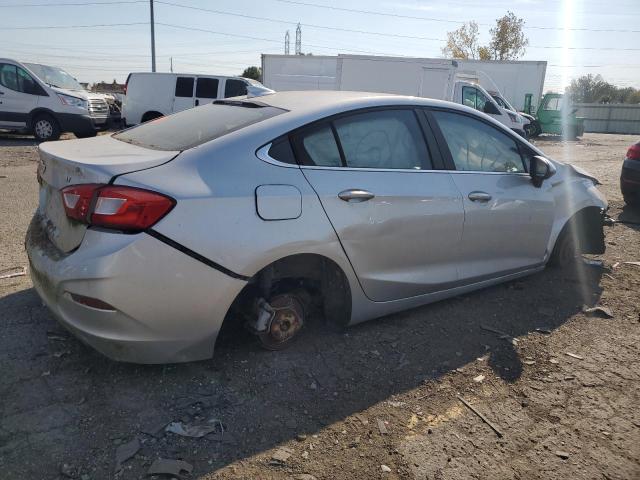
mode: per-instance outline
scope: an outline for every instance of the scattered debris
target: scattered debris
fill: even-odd
[[[620,262],[617,262],[613,264],[612,267],[613,269],[617,268],[620,264]]]
[[[551,358],[549,361],[550,363],[555,364],[559,364],[559,360],[555,359],[556,358]]]
[[[184,473],[189,474],[193,471],[193,466],[185,461],[168,459],[156,459],[147,471],[147,475],[171,475],[175,477],[181,478]]]
[[[389,401],[388,404],[393,407],[397,408],[401,407],[405,405],[405,402],[393,401]]]
[[[640,261],[627,261],[622,263],[629,265],[640,266]]]
[[[523,363],[523,364],[531,366],[531,365],[535,365],[536,363],[536,361],[534,360],[525,360],[521,362]]]
[[[386,465],[382,464],[381,467],[382,472],[386,473],[390,473],[392,471],[391,468]]]
[[[583,257],[583,264],[588,266],[595,267],[602,267],[604,266],[604,262],[602,260],[598,260],[584,259]]]
[[[308,459],[309,455],[309,452],[307,451],[303,451],[303,454],[302,452],[301,456],[303,459]]]
[[[8,273],[0,274],[0,280],[13,278],[27,275],[27,271],[26,267],[14,267],[6,269],[5,269],[1,271],[0,272],[5,272],[9,271],[11,273]]]
[[[481,325],[480,328],[487,331],[497,334],[500,338],[510,342],[511,343],[516,346],[517,346],[517,339],[513,337],[509,334],[489,326],[483,325]]]
[[[546,327],[539,327],[535,328],[535,331],[542,334],[551,334],[552,332],[552,330]]]
[[[313,475],[304,473],[306,474],[299,474],[292,476],[293,480],[318,480]]]
[[[377,425],[381,435],[386,435],[388,434],[388,430],[386,426],[384,421],[378,418],[376,418]]]
[[[215,432],[220,426],[220,432],[224,434],[224,429],[220,420],[213,418],[204,423],[195,424],[189,425],[185,425],[181,422],[172,422],[166,426],[165,431],[168,432],[174,433],[181,436],[196,438],[200,438],[206,435]]]
[[[592,316],[599,316],[605,318],[613,318],[614,316],[612,312],[608,307],[598,306],[592,307],[588,307],[585,305],[582,309],[583,312],[587,314],[595,314]]]
[[[475,414],[494,431],[499,438],[502,438],[503,436],[502,432],[494,425],[481,413],[468,403],[462,396],[458,395],[457,398],[468,408]]]
[[[482,383],[486,377],[482,374],[479,375],[473,378],[473,381],[477,383]]]
[[[307,439],[307,435],[305,434],[297,434],[296,437],[297,441],[302,442],[303,442]]]
[[[57,358],[60,358],[71,353],[70,352],[69,350],[62,350],[64,351],[54,352],[52,355]]]
[[[553,453],[557,456],[562,459],[568,459],[570,455],[569,454],[569,453],[564,451],[558,450],[557,450]]]
[[[116,453],[116,457],[115,466],[116,472],[120,470],[125,462],[136,454],[140,449],[140,441],[136,436],[134,439],[127,443],[121,445],[117,448]]]
[[[565,352],[565,355],[579,360],[583,360],[585,358],[581,356],[570,352]]]
[[[272,465],[280,465],[285,464],[288,459],[290,458],[294,451],[286,447],[281,447],[276,450],[272,455],[269,463]]]
[[[52,331],[48,331],[47,334],[48,339],[56,341],[67,341],[67,337],[61,335],[57,333]]]
[[[363,415],[361,414],[355,414],[354,416],[361,422],[363,426],[367,426],[369,423],[368,419]]]

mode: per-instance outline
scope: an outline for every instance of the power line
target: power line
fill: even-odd
[[[282,3],[328,9],[337,11],[391,17],[435,22],[459,24],[464,24],[464,21],[452,20],[431,17],[404,15],[385,12],[339,7],[295,0],[274,0]],[[614,29],[601,29],[579,28],[570,28],[566,30],[579,31],[602,32],[633,33],[640,33],[640,30]],[[565,29],[561,27],[531,26],[524,25],[524,29],[553,30],[557,30],[564,31]],[[481,23],[477,25],[486,26],[494,26],[493,24]]]
[[[126,23],[104,24],[80,25],[70,25],[42,26],[20,27],[2,27],[2,30],[28,30],[51,29],[58,29],[81,28],[86,28],[109,27],[127,26],[142,25],[148,25],[148,22],[134,22],[132,23]]]
[[[102,5],[107,6],[119,4],[127,4],[146,3],[146,0],[117,0],[119,1],[97,2],[67,3],[42,3],[20,4],[10,4],[0,5],[0,8],[8,8],[31,7],[49,7],[72,6],[98,6]]]

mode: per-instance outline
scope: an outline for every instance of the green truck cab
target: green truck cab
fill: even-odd
[[[544,133],[556,135],[561,135],[566,138],[575,138],[584,135],[584,118],[576,116],[577,108],[568,103],[567,99],[563,94],[553,93],[546,93],[541,99],[540,104],[536,112],[529,131],[529,136],[534,137]],[[525,113],[532,115],[531,94],[525,96]]]

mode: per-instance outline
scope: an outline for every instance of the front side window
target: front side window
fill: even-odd
[[[198,78],[196,88],[196,98],[217,98],[218,86],[218,79],[212,78]]]
[[[225,83],[225,92],[224,96],[225,98],[241,96],[247,95],[247,84],[243,81],[232,79],[227,79]]]
[[[18,67],[17,70],[18,90],[23,93],[35,95],[40,91],[39,87],[31,76],[23,69]]]
[[[546,102],[543,110],[556,111],[560,110],[561,103],[559,97],[553,97],[549,99]]]
[[[476,96],[477,90],[472,87],[462,87],[462,102],[465,106],[476,109]]]
[[[176,81],[175,96],[178,97],[189,97],[189,98],[193,97],[194,77],[177,77]]]
[[[450,151],[456,170],[465,171],[519,173],[526,173],[524,164],[516,141],[508,135],[485,123],[469,116],[451,112],[435,111],[433,113],[444,136]]]
[[[431,164],[424,139],[414,112],[410,110],[384,110],[357,114],[335,120],[334,124],[344,155],[346,166],[354,168],[413,169],[432,169]]]
[[[18,86],[17,67],[15,65],[5,64],[0,64],[0,85],[15,91],[19,91]]]

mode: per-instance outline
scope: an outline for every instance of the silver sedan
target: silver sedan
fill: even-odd
[[[486,115],[460,105],[419,98],[349,92],[286,92],[218,101],[111,135],[91,139],[45,143],[40,146],[40,203],[26,237],[34,287],[61,324],[86,343],[113,359],[141,363],[179,362],[210,358],[222,325],[242,324],[270,350],[290,345],[310,320],[311,305],[321,307],[325,322],[343,327],[541,271],[549,261],[566,266],[583,253],[603,253],[603,214],[607,204],[589,173],[550,159],[532,145]]]

